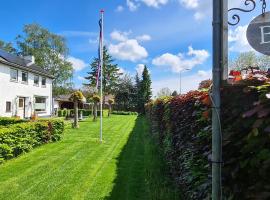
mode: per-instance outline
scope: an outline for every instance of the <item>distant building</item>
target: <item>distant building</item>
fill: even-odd
[[[35,60],[33,56],[22,57],[10,54],[0,49],[0,116],[10,117],[14,116],[18,116],[21,118],[30,118],[34,113],[41,117],[47,117],[53,115],[52,81],[54,77],[50,74],[39,67],[35,65]]]

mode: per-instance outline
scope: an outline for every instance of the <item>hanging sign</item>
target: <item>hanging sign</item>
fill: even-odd
[[[250,45],[257,51],[261,53],[266,55],[270,55],[270,12],[267,12],[261,15],[252,20],[247,29],[247,34],[246,32],[247,39]]]

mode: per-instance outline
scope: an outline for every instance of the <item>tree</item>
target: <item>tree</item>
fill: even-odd
[[[171,96],[171,94],[172,94],[170,89],[167,87],[161,89],[160,90],[157,94],[157,96],[158,98],[163,97]]]
[[[118,84],[117,88],[115,91],[115,101],[118,109],[129,111],[134,110],[136,106],[136,93],[134,84],[132,80],[132,77],[128,74],[126,74],[120,78]]]
[[[109,106],[108,117],[109,117],[112,111],[112,104],[114,104],[114,99],[110,99],[108,100]]]
[[[212,84],[212,80],[208,79],[209,80],[205,80],[201,81],[198,88],[199,90],[208,89],[210,88]]]
[[[255,53],[256,52],[251,51],[250,52],[246,52],[239,54],[237,58],[231,63],[232,67],[233,68],[239,70],[243,69],[244,68],[251,67],[249,66],[254,67],[258,65],[258,59]]]
[[[70,99],[70,100],[74,102],[74,121],[73,128],[79,128],[78,119],[78,103],[82,101],[84,98],[84,97],[82,93],[83,92],[77,91],[75,91],[75,92],[71,94]]]
[[[72,64],[67,61],[68,49],[65,39],[61,36],[50,32],[46,29],[37,24],[30,24],[24,26],[22,35],[18,35],[16,39],[17,41],[17,45],[19,50],[19,54],[24,55],[22,56],[30,55],[34,56],[36,64],[54,76],[55,78],[53,82],[54,90],[54,94],[59,92],[58,87],[71,87],[71,79],[73,75],[73,71]]]
[[[140,94],[141,90],[141,81],[139,76],[137,72],[136,74],[135,79],[135,93],[136,99],[135,97],[136,108],[137,112],[139,112],[143,109],[141,107],[142,95]]]
[[[9,42],[7,43],[1,40],[0,41],[0,49],[1,49],[9,53],[11,53],[15,54],[17,52],[15,48],[13,47],[12,43]]]
[[[151,86],[151,80],[149,72],[147,66],[145,65],[142,75],[142,79],[140,85],[140,94],[142,101],[140,102],[140,106],[141,112],[145,113],[144,106],[145,104],[150,101],[152,95]]]
[[[120,74],[119,69],[117,64],[113,64],[114,61],[112,57],[108,52],[107,48],[105,47],[104,46],[103,53],[103,90],[105,94],[113,94],[117,86],[118,81]],[[95,87],[96,85],[97,79],[96,81],[97,76],[97,72],[98,68],[99,60],[98,58],[94,58],[91,64],[90,63],[91,70],[92,71],[88,72],[88,76],[84,78],[87,79],[89,82],[88,86],[89,85]]]
[[[171,96],[178,96],[178,92],[176,90],[174,91],[173,92]]]
[[[97,108],[98,104],[100,101],[100,96],[96,95],[95,94],[92,98],[94,102],[94,116],[93,121],[96,121],[97,119]]]

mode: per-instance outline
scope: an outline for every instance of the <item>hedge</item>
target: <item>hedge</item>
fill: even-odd
[[[137,112],[133,112],[119,111],[113,111],[112,114],[117,115],[138,115],[138,113]]]
[[[58,113],[58,117],[72,117],[74,114],[74,110],[72,109],[62,109],[64,110],[59,110]],[[79,115],[82,111],[83,116],[91,116],[92,114],[92,110],[79,109]],[[97,111],[98,115],[100,115],[100,111]]]
[[[270,85],[254,86],[250,82],[244,85],[230,86],[224,86],[222,89],[222,95],[221,118],[223,138],[223,159],[224,163],[222,167],[223,193],[225,199],[270,199],[270,195],[269,191],[270,185],[269,177],[270,165],[270,100],[266,98],[270,91]],[[164,154],[164,158],[167,162],[172,177],[183,191],[183,194],[186,199],[210,199],[211,194],[211,104],[207,92],[194,91],[187,94],[171,98],[159,99],[146,105],[147,114],[152,124],[152,133],[157,137]]]
[[[25,152],[27,152],[38,146],[45,143],[54,142],[60,140],[63,134],[64,130],[64,124],[63,120],[56,119],[48,120],[44,119],[36,122],[28,122],[11,125],[0,130],[0,162],[4,162],[2,161],[13,158]]]
[[[26,120],[16,118],[4,117],[0,117],[0,126],[4,126],[16,124],[24,122],[26,122]]]

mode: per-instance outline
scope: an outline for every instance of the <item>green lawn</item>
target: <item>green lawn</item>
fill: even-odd
[[[164,172],[164,165],[155,145],[153,144],[152,139],[148,133],[149,129],[147,122],[143,117],[131,116],[111,116],[113,117],[104,119],[104,143],[100,144],[98,141],[99,131],[99,123],[95,123],[90,120],[86,121],[80,123],[80,129],[76,130],[68,128],[62,141],[55,143],[45,145],[15,159],[11,160],[0,166],[0,199],[7,200],[19,200],[23,199],[28,200],[51,199],[105,199],[122,200],[143,199],[147,200],[156,199],[167,200],[179,199],[179,196],[175,189],[169,184]]]

